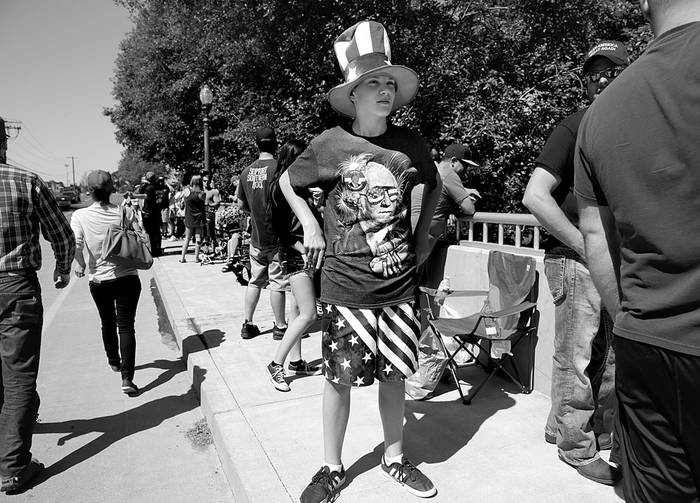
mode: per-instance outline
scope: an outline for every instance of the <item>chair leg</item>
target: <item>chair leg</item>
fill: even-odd
[[[447,366],[452,376],[453,380],[462,400],[466,399],[461,387],[457,373],[458,368],[454,360],[454,354],[450,353],[443,341],[441,336],[438,331],[434,331],[437,340],[441,350],[448,360],[447,362]]]
[[[467,397],[463,397],[462,400],[465,405],[470,405],[472,401],[480,391],[490,380],[495,374],[498,369],[498,366],[494,366],[493,368],[486,378],[477,385],[476,387],[471,389]]]

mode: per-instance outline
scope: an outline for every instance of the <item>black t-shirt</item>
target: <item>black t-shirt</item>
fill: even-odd
[[[581,123],[575,159],[575,190],[580,197],[608,207],[614,217],[620,240],[620,283],[622,292],[621,309],[616,318],[614,330],[616,335],[683,353],[700,356],[700,143],[700,21],[673,28],[652,41],[643,55],[631,65],[596,99]]]
[[[324,229],[326,248],[321,280],[322,300],[328,303],[357,308],[374,308],[395,305],[415,299],[416,269],[413,237],[410,222],[410,196],[412,187],[417,183],[425,183],[432,187],[437,184],[436,170],[423,139],[415,132],[405,128],[390,126],[381,136],[365,138],[339,127],[328,130],[313,140],[309,146],[289,168],[291,186],[298,192],[311,187],[320,187],[325,192]]]
[[[573,191],[574,183],[574,156],[577,134],[580,123],[587,109],[583,109],[566,117],[551,133],[538,157],[535,161],[536,165],[544,169],[559,179],[560,182],[551,195],[574,226],[578,227],[578,214],[576,198]],[[559,241],[555,236],[548,234],[542,245],[546,252],[554,254],[561,252],[569,254],[575,253],[570,248]]]
[[[246,202],[251,214],[251,244],[257,248],[265,248],[278,245],[278,241],[273,228],[270,215],[267,210],[269,190],[268,184],[277,167],[277,162],[273,159],[267,160],[256,160],[242,171],[237,192],[238,198]]]
[[[281,245],[287,248],[291,248],[297,241],[303,243],[303,229],[301,224],[289,205],[280,188],[279,183],[275,183],[272,189],[272,223],[273,229],[279,240]],[[322,225],[322,219],[320,213],[314,205],[312,195],[307,189],[300,194],[306,201],[313,214],[316,218],[319,224]]]

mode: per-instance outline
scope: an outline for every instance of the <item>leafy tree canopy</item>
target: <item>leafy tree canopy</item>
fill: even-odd
[[[456,140],[469,143],[483,167],[475,184],[483,193],[482,210],[523,212],[520,200],[534,160],[552,128],[569,113],[586,104],[579,70],[586,50],[600,38],[625,41],[632,55],[638,56],[652,37],[634,1],[620,0],[115,0],[129,9],[136,25],[121,45],[114,76],[115,107],[106,110],[130,156],[189,172],[203,169],[202,112],[197,93],[206,82],[216,94],[211,111],[211,153],[216,179],[225,187],[232,176],[255,158],[254,129],[263,124],[274,125],[281,140],[294,137],[306,140],[343,121],[324,100],[328,90],[342,80],[332,49],[333,40],[345,29],[361,19],[374,19],[384,24],[390,34],[393,61],[416,69],[422,80],[416,101],[394,114],[393,122],[414,127],[441,149]]]

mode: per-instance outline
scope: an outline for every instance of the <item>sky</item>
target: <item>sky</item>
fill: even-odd
[[[5,120],[22,122],[20,132],[11,131],[7,152],[8,162],[34,171],[46,179],[73,183],[72,163],[70,156],[74,156],[75,180],[79,183],[84,174],[95,169],[115,171],[123,149],[115,140],[115,129],[102,110],[115,104],[111,92],[115,61],[120,42],[133,27],[127,11],[112,0],[0,0],[0,114]]]

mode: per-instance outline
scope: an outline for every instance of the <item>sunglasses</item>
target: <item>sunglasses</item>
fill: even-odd
[[[390,203],[395,202],[398,198],[399,192],[397,188],[393,187],[385,187],[379,186],[371,188],[367,191],[366,198],[370,205],[376,205],[382,203],[387,196]]]
[[[588,83],[593,83],[597,82],[604,77],[608,79],[612,79],[618,77],[625,67],[618,66],[618,67],[609,68],[601,71],[588,73],[585,76]]]

